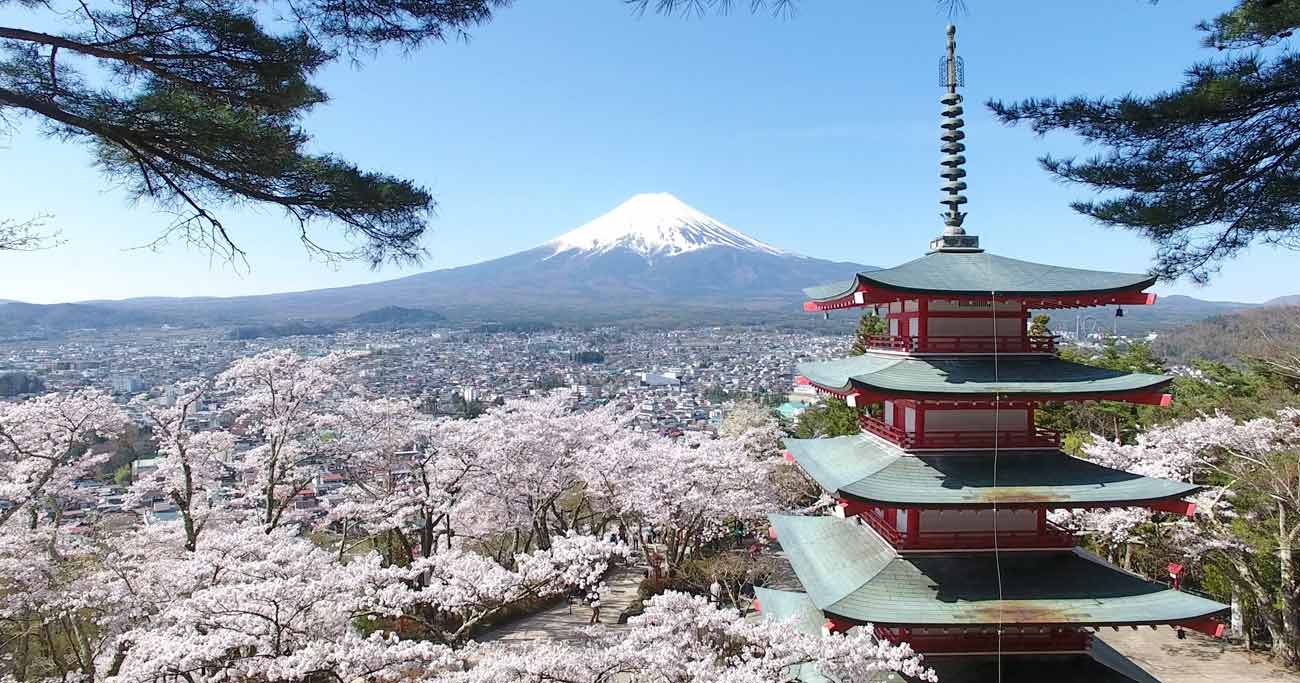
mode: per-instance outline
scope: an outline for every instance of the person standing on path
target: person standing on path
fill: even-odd
[[[720,606],[721,590],[721,585],[715,575],[709,589],[712,601],[715,606]]]
[[[588,603],[592,611],[589,625],[593,625],[601,623],[600,616],[601,601],[600,600],[600,587],[597,586],[592,588],[588,595]]]

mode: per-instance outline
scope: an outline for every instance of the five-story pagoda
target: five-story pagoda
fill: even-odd
[[[965,233],[961,69],[950,25],[945,70],[941,173],[946,227],[925,256],[894,268],[861,273],[848,283],[807,289],[809,312],[873,306],[887,321],[887,334],[870,340],[864,355],[798,366],[798,380],[853,406],[878,405],[880,417],[864,415],[859,436],[786,440],[787,455],[839,502],[833,516],[771,516],[772,528],[805,592],[759,590],[759,606],[767,618],[796,618],[805,628],[841,631],[871,623],[881,637],[912,643],[946,683],[1036,681],[1105,683],[1155,680],[1092,635],[1097,628],[1172,625],[1219,636],[1224,605],[1141,578],[1076,547],[1076,536],[1048,521],[1048,510],[1136,507],[1191,515],[1194,485],[1133,475],[1063,454],[1058,433],[1035,426],[1035,410],[1045,402],[1104,400],[1167,406],[1170,377],[1108,370],[1060,360],[1053,337],[1027,334],[1029,310],[1154,303],[1151,276],[1054,267],[984,253],[976,236]]]

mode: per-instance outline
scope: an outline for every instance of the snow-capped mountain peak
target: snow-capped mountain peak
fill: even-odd
[[[750,237],[689,206],[670,193],[647,193],[635,195],[605,214],[545,244],[553,248],[556,254],[572,250],[598,253],[624,247],[646,256],[672,256],[711,247],[724,247],[784,256],[784,251]]]

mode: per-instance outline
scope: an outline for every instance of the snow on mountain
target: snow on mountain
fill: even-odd
[[[542,245],[555,248],[552,255],[574,250],[585,252],[601,253],[620,248],[628,249],[647,257],[674,256],[711,247],[724,247],[779,256],[794,255],[752,238],[689,206],[670,193],[645,193],[635,195],[605,214]]]

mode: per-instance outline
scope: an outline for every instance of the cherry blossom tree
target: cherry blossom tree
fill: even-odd
[[[107,455],[92,455],[89,447],[98,440],[110,438],[120,433],[127,423],[125,413],[105,394],[96,390],[79,390],[68,393],[47,394],[19,403],[0,403],[0,499],[9,503],[0,508],[0,527],[5,526],[15,515],[25,515],[29,528],[35,528],[41,517],[57,517],[71,499],[78,497],[74,484],[76,480],[92,475],[98,465],[107,460]]]
[[[229,392],[229,407],[237,413],[236,426],[259,443],[241,455],[239,469],[252,479],[260,517],[268,533],[280,525],[296,499],[318,475],[328,437],[330,397],[339,388],[349,355],[334,353],[320,358],[308,359],[284,349],[270,351],[236,361],[216,379],[218,387]]]
[[[66,568],[78,559],[89,541],[64,532],[63,513],[70,507],[88,502],[87,495],[75,485],[78,480],[93,476],[97,467],[108,459],[107,453],[93,454],[91,445],[119,434],[128,422],[124,412],[105,394],[91,389],[66,393],[50,394],[19,403],[0,403],[0,502],[0,593],[0,624],[4,630],[0,658],[13,658],[13,670],[22,676],[41,675],[55,648],[49,644],[55,639],[79,642],[86,637],[78,620],[60,622],[58,603],[75,577]]]
[[[646,434],[624,433],[604,446],[584,469],[589,480],[599,481],[604,500],[624,517],[658,529],[667,545],[669,563],[676,564],[699,552],[703,544],[724,532],[726,522],[762,519],[773,507],[775,498],[770,476],[773,459],[760,460],[753,458],[739,441],[723,438],[684,437],[674,440]]]
[[[183,523],[186,536],[185,547],[192,552],[214,506],[211,500],[228,468],[232,466],[235,443],[235,436],[222,430],[194,431],[188,423],[205,399],[209,387],[207,382],[188,382],[172,387],[176,398],[168,404],[145,398],[135,402],[157,442],[159,454],[157,468],[133,481],[125,501],[126,507],[137,507],[153,497],[164,497],[174,504]]]
[[[756,458],[767,458],[775,456],[780,449],[784,435],[779,422],[770,408],[753,401],[739,401],[726,414],[718,430],[719,436],[737,445]]]
[[[548,548],[553,535],[561,535],[571,530],[603,526],[595,518],[583,476],[583,465],[602,446],[619,435],[621,424],[617,407],[613,405],[588,411],[573,411],[570,398],[560,391],[538,399],[509,401],[473,420],[471,438],[476,444],[482,475],[482,513],[494,515],[493,525],[498,529],[512,529],[510,548],[516,553],[531,547]]]
[[[1300,658],[1300,586],[1296,575],[1295,552],[1300,540],[1300,410],[1287,407],[1272,417],[1239,422],[1225,415],[1207,416],[1149,430],[1129,446],[1096,439],[1084,449],[1087,456],[1100,464],[1140,474],[1205,484],[1207,489],[1197,497],[1196,521],[1178,520],[1163,523],[1187,559],[1218,558],[1230,569],[1235,584],[1244,588],[1272,637],[1275,653],[1290,663]],[[1141,510],[1077,514],[1075,521],[1104,539],[1126,540],[1152,521],[1151,513]],[[1261,552],[1273,560],[1259,562]]]
[[[463,479],[475,471],[473,451],[455,437],[463,422],[437,422],[419,412],[413,400],[355,397],[344,400],[338,409],[330,448],[340,454],[335,459],[345,482],[325,521],[341,527],[340,556],[345,552],[351,539],[381,548],[390,564],[404,564],[414,557],[429,557],[437,548],[441,537],[450,549],[454,534],[450,520]]]
[[[395,616],[394,612],[379,610],[388,595],[405,593],[404,574],[386,571],[374,553],[347,563],[338,563],[332,554],[282,526],[268,531],[260,525],[228,525],[209,528],[191,555],[171,568],[180,579],[158,577],[159,566],[145,566],[136,581],[121,580],[121,590],[131,591],[133,583],[171,585],[179,594],[163,604],[143,623],[120,634],[103,668],[110,683],[183,680],[204,681],[315,681],[324,678],[350,683],[357,681],[395,681],[433,675],[460,662],[446,645],[402,639],[379,624],[367,634],[358,627],[368,620]]]

